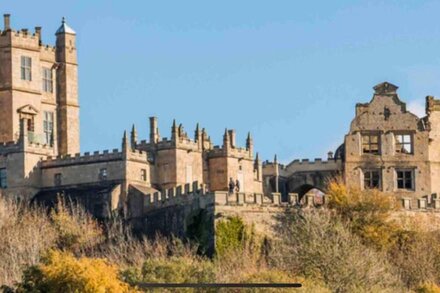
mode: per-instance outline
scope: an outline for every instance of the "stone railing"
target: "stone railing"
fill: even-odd
[[[435,193],[433,194],[424,196],[416,199],[410,198],[405,197],[401,199],[402,206],[404,210],[418,210],[422,211],[423,210],[428,211],[426,210],[436,211],[440,212],[440,200],[439,196]]]

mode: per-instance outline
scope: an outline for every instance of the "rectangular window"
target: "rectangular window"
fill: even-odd
[[[56,186],[60,186],[62,183],[62,174],[60,173],[56,173],[54,176],[54,185]]]
[[[43,115],[44,115],[43,125],[44,137],[44,144],[48,145],[52,145],[53,143],[53,133],[54,117],[54,113],[52,112],[45,111]]]
[[[397,188],[399,189],[414,190],[414,171],[412,170],[396,170],[397,180]]]
[[[31,70],[32,66],[32,60],[30,57],[22,56],[21,57],[21,79],[24,80],[31,81],[32,79],[32,74]]]
[[[3,169],[0,169],[0,188],[3,189],[7,188],[7,172],[5,168],[1,168]]]
[[[147,173],[146,169],[141,169],[141,180],[143,181],[147,181]]]
[[[106,180],[108,175],[107,170],[107,168],[101,168],[99,172],[99,179],[102,180]]]
[[[379,188],[380,186],[380,171],[378,170],[367,170],[369,171],[364,171],[364,188],[367,189]]]
[[[49,68],[43,68],[42,73],[42,79],[43,87],[43,91],[46,92],[52,93],[53,91],[53,79],[52,70]]]
[[[363,153],[375,154],[379,154],[379,145],[380,141],[379,136],[378,134],[364,134],[366,135],[362,135],[362,145]]]
[[[412,144],[413,146],[412,139],[412,135],[410,134],[395,134],[395,142],[396,152],[399,153],[407,154],[411,154],[413,153],[413,149]]]

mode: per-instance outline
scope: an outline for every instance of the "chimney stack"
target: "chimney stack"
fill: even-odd
[[[35,33],[37,36],[39,41],[39,45],[43,44],[42,43],[41,32],[42,28],[40,27],[35,27]]]
[[[6,31],[11,29],[10,26],[10,14],[4,14],[4,30]]]

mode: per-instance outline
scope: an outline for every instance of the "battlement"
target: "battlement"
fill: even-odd
[[[134,160],[146,161],[147,159],[147,152],[141,150],[135,149],[130,149],[128,155],[127,159]],[[105,150],[104,153],[106,152]]]
[[[96,151],[92,153],[86,152],[82,155],[78,153],[74,155],[62,155],[55,157],[48,156],[46,159],[41,162],[41,167],[50,167],[70,165],[80,164],[87,163],[102,162],[116,160],[123,160],[122,152],[117,149],[113,149],[112,151],[107,150],[101,151],[103,152]]]
[[[315,158],[315,159],[311,161],[308,159],[296,159],[294,160],[284,167],[284,168],[288,168],[292,166],[309,165],[319,165],[334,164],[338,164],[338,162],[342,162],[342,160],[338,159],[323,160],[322,158]]]
[[[179,204],[182,204],[186,201],[190,201],[196,197],[206,197],[209,193],[206,192],[206,185],[200,184],[197,180],[191,184],[188,183],[164,190],[161,192],[156,192],[152,194],[148,194],[144,195],[144,208],[143,206],[144,213],[154,209],[167,207]]]
[[[238,147],[230,148],[227,150],[225,147],[216,145],[210,151],[209,149],[208,156],[211,157],[222,157],[226,155],[234,157],[242,158],[253,159],[253,156],[248,149],[242,147]]]
[[[6,154],[10,153],[19,152],[21,149],[22,151],[21,145],[18,141],[11,141],[7,142],[0,142],[0,154]]]
[[[11,45],[33,50],[39,50],[40,47],[42,51],[48,51],[53,52],[55,51],[55,47],[48,45],[43,45],[41,38],[41,27],[35,27],[34,32],[30,32],[30,30],[26,28],[23,28],[19,30],[15,30],[11,28],[10,23],[10,15],[5,13],[4,18],[4,26],[3,30],[0,30],[0,47],[5,46]]]

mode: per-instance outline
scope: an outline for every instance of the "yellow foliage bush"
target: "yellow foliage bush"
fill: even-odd
[[[17,293],[24,292],[63,292],[67,293],[72,292],[82,292],[86,293],[105,292],[135,292],[129,286],[118,278],[118,270],[116,266],[108,264],[105,260],[101,259],[85,258],[85,257],[77,259],[69,253],[57,251],[50,251],[44,260],[42,264],[31,267],[25,272],[23,281],[17,288]]]
[[[431,283],[426,283],[422,285],[417,289],[416,290],[417,293],[440,293],[440,288],[437,284]]]
[[[389,194],[380,191],[376,189],[361,190],[356,188],[347,188],[344,184],[336,180],[329,183],[327,188],[328,202],[329,208],[335,210],[338,215],[349,224],[352,231],[363,239],[364,243],[368,245],[372,245],[378,248],[388,248],[394,243],[396,234],[399,228],[390,218],[391,212],[396,209],[396,204],[395,197]]]

